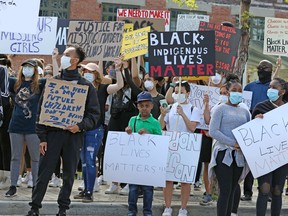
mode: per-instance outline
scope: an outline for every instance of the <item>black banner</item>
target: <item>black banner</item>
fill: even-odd
[[[148,59],[149,63],[149,74],[153,77],[176,76],[213,76],[215,73],[215,36],[214,31],[196,31],[192,32],[155,32],[149,33],[148,41],[149,57]]]
[[[69,28],[69,24],[70,20],[66,19],[58,19],[57,27],[56,44],[56,48],[58,48],[59,55],[60,54],[61,54],[65,51],[67,43],[67,37]]]

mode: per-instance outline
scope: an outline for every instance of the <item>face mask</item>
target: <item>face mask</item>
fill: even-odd
[[[219,101],[220,103],[224,103],[228,102],[228,96],[226,95],[220,95],[219,97]]]
[[[270,72],[268,72],[264,70],[258,70],[258,73],[257,71],[259,80],[261,83],[266,83],[271,81],[271,79],[272,73]]]
[[[144,87],[148,90],[146,91],[151,91],[154,87],[154,83],[150,80],[146,80],[144,83]]]
[[[221,80],[221,75],[218,73],[216,73],[214,77],[213,75],[211,78],[212,83],[216,85],[220,84]]]
[[[27,78],[31,78],[34,74],[34,68],[33,67],[25,66],[24,65],[22,72],[26,79]]]
[[[84,78],[88,80],[89,82],[93,82],[95,79],[95,78],[94,74],[90,73],[85,73],[84,76]]]
[[[239,102],[242,102],[243,96],[242,98],[242,93],[238,92],[230,92],[229,101],[230,99],[231,104],[235,104],[234,105],[241,103]]]
[[[178,94],[173,93],[172,96],[174,100],[174,102],[179,102],[180,104],[185,102],[186,100],[186,94],[180,94],[179,99],[178,98]]]
[[[70,67],[71,65],[70,60],[71,62],[71,58],[67,56],[66,57],[65,55],[61,57],[61,68],[65,70],[66,69]]]
[[[225,84],[227,80],[226,79],[225,77],[224,77],[221,82],[223,86]]]
[[[267,91],[267,95],[270,101],[271,100],[273,102],[277,100],[279,97],[279,90],[275,89],[273,89],[269,88]]]

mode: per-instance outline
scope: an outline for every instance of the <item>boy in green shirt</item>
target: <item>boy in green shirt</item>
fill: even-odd
[[[151,112],[153,106],[151,93],[145,91],[140,93],[137,97],[137,107],[139,111],[139,115],[131,118],[125,131],[129,134],[133,132],[137,132],[142,135],[143,134],[155,134],[162,135],[161,127],[159,121],[152,117]],[[143,191],[143,216],[152,216],[152,210],[153,190],[153,186],[147,186],[141,185],[129,184],[129,192],[128,199],[129,211],[128,216],[136,216],[137,212],[137,204],[139,188],[141,187]]]

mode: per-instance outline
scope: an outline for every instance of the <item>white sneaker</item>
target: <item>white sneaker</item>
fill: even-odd
[[[22,179],[22,183],[27,184],[29,180],[30,176],[32,176],[32,173],[28,171],[24,174],[24,177]]]
[[[119,194],[122,195],[127,195],[128,197],[129,191],[129,184],[128,184],[123,188],[122,188]]]
[[[118,185],[112,183],[109,188],[105,191],[105,194],[117,194],[118,192]]]
[[[21,187],[22,185],[22,176],[20,174],[17,181],[17,187]]]
[[[102,175],[100,176],[99,176],[98,180],[97,178],[99,185],[107,185],[107,183],[108,182],[104,181],[103,175]]]
[[[79,191],[83,191],[84,189],[84,181],[82,181],[78,188]]]
[[[169,208],[165,208],[163,214],[162,212],[162,216],[172,216],[172,213],[173,211],[171,207]]]
[[[183,208],[179,209],[179,211],[178,216],[187,216],[187,212],[188,213],[186,209],[181,209]]]
[[[59,178],[54,174],[53,174],[52,178],[49,184],[49,187],[55,187],[53,188],[60,187],[62,186],[62,180]]]
[[[95,192],[99,192],[100,190],[100,186],[96,180],[94,186],[93,191]]]

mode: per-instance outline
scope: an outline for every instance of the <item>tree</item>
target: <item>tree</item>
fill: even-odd
[[[194,10],[198,8],[197,3],[196,5],[196,0],[172,0],[173,2],[177,4],[178,4],[181,8],[184,4],[192,10]]]

